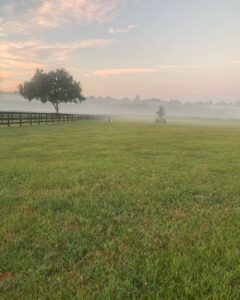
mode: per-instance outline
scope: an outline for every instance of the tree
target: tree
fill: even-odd
[[[134,100],[136,101],[140,101],[141,99],[140,95],[137,95]]]
[[[158,119],[160,120],[164,119],[165,114],[166,114],[165,110],[163,106],[159,106],[159,108],[157,112],[155,113],[158,115]]]
[[[75,81],[71,75],[64,69],[58,69],[55,71],[51,71],[48,73],[44,73],[43,70],[37,69],[35,74],[31,80],[19,85],[19,92],[22,96],[30,101],[34,99],[39,100],[43,103],[50,102],[54,107],[57,114],[59,111],[59,103],[80,103],[86,99],[82,94],[82,90],[79,82]]]

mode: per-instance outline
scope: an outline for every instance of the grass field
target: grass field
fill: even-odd
[[[145,123],[113,123],[81,122],[76,124],[55,125],[18,128],[0,128],[0,240],[0,281],[0,299],[240,299],[240,125],[233,126],[225,124],[168,124],[164,126]]]

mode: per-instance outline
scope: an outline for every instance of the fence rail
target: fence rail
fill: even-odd
[[[105,116],[99,115],[77,114],[66,114],[58,113],[60,114],[52,113],[40,113],[18,112],[1,112],[0,110],[0,126],[3,125],[8,126],[8,127],[12,125],[17,125],[21,126],[25,124],[31,125],[36,124],[48,124],[69,122],[73,122],[85,120],[105,120],[109,119]]]

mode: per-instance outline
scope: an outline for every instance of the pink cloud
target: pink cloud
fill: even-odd
[[[83,24],[95,22],[102,22],[108,19],[109,15],[116,7],[119,3],[119,1],[113,0],[91,0],[93,1],[85,0],[49,0],[44,2],[39,8],[37,12],[34,20],[38,25],[43,27],[52,28],[60,26],[65,23],[73,23]]]
[[[2,91],[9,92],[16,91],[17,89],[17,88],[22,81],[23,80],[8,79],[10,80],[8,80],[1,82],[0,86]]]
[[[200,65],[163,65],[157,68],[118,68],[106,69],[102,69],[96,70],[91,72],[91,75],[102,77],[107,77],[115,75],[119,75],[136,74],[155,73],[170,71],[172,70],[173,71],[177,69],[194,69],[203,68],[206,66]]]
[[[154,68],[116,68],[114,69],[102,69],[93,71],[92,74],[96,76],[103,77],[107,77],[115,75],[119,75],[136,74],[152,73],[156,73],[160,72],[160,69]]]
[[[119,6],[127,0],[54,0],[43,0],[36,8],[27,10],[24,14],[17,17],[15,16],[8,16],[8,18],[0,22],[0,34],[4,31],[9,33],[13,32],[23,34],[28,34],[34,31],[40,31],[64,26],[70,24],[76,24],[81,25],[104,22],[114,15]]]
[[[49,60],[54,61],[60,61],[69,59],[72,55],[82,49],[99,47],[103,47],[111,44],[114,40],[96,39],[91,40],[87,40],[79,41],[71,43],[48,43],[37,40],[32,40],[20,42],[0,42],[0,51],[2,60],[1,64],[9,64],[9,66],[14,66],[14,64],[18,64],[19,67],[22,62],[23,64],[35,66],[31,63],[48,62]]]
[[[85,40],[72,43],[48,43],[37,40],[30,40],[18,42],[5,41],[0,43],[0,54],[1,58],[0,65],[1,70],[0,73],[0,78],[4,78],[4,83],[1,84],[1,88],[6,88],[11,78],[11,87],[13,84],[13,80],[22,80],[32,75],[37,68],[46,69],[50,66],[59,67],[59,64],[63,65],[67,67],[69,64],[69,60],[74,54],[83,49],[107,46],[113,42],[113,40],[95,39],[91,40]]]

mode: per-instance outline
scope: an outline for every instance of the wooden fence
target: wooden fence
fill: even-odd
[[[21,126],[25,124],[29,125],[38,124],[38,125],[43,124],[63,123],[66,122],[73,122],[85,120],[108,120],[109,118],[105,116],[97,115],[75,114],[66,114],[58,113],[60,114],[52,113],[40,113],[18,112],[1,112],[0,110],[0,126],[3,125],[8,126],[8,127],[12,125],[17,125]]]

